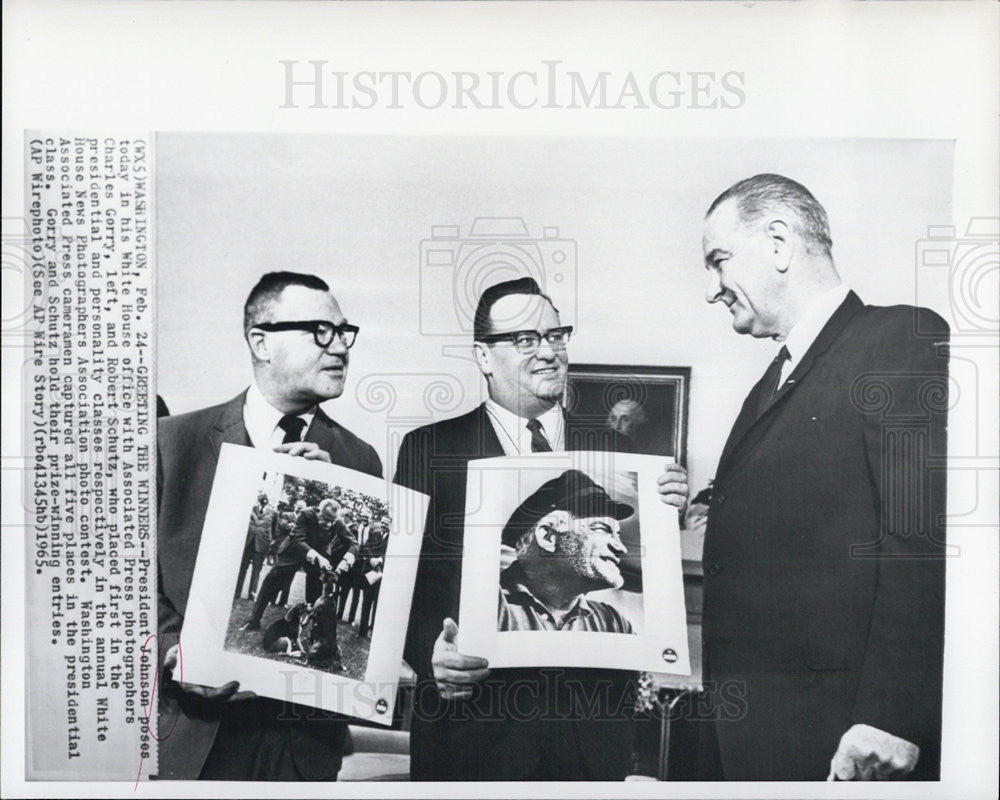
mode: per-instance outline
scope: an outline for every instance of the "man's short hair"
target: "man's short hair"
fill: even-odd
[[[321,517],[326,508],[333,506],[335,510],[339,511],[340,505],[334,498],[326,498],[321,500],[317,507],[317,512]]]
[[[752,177],[739,181],[716,198],[706,214],[706,219],[719,205],[733,198],[743,222],[749,222],[769,211],[779,207],[790,209],[796,217],[796,231],[804,240],[817,248],[822,255],[830,256],[832,244],[827,215],[824,208],[804,186],[793,180],[777,174],[759,174]]]
[[[475,341],[479,341],[492,332],[491,312],[494,305],[502,298],[509,295],[536,295],[545,299],[558,315],[558,310],[549,296],[543,292],[533,277],[523,277],[516,279],[502,282],[488,287],[480,297],[475,311],[473,337]]]
[[[285,288],[289,286],[301,286],[311,289],[328,292],[329,288],[328,284],[317,276],[287,271],[278,271],[264,274],[250,292],[244,305],[244,336],[256,324],[262,322],[270,307],[278,298]]]

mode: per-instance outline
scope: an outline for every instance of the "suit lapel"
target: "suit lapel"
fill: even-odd
[[[224,405],[209,437],[209,442],[216,460],[223,442],[246,446],[253,446],[245,427],[243,417],[243,408],[246,395],[246,390],[228,403]]]
[[[840,335],[849,322],[864,305],[854,292],[849,292],[842,303],[837,309],[781,387],[761,412],[760,416],[764,416],[773,407],[793,392],[812,367],[817,357],[827,350]]]
[[[315,443],[322,449],[330,453],[334,463],[338,463],[335,452],[339,444],[339,439],[332,419],[325,413],[321,407],[317,406],[312,422],[305,434],[303,441]]]
[[[503,457],[505,453],[495,429],[483,402],[473,413],[472,420],[473,424],[469,432],[475,439],[469,442],[470,446],[466,452],[480,452],[479,458]]]
[[[735,423],[728,437],[721,456],[717,473],[721,475],[737,445],[751,428],[757,418],[756,410],[759,406],[759,398],[766,375],[766,372],[754,386],[745,400]]]
[[[850,321],[864,305],[859,297],[851,290],[834,313],[784,383],[758,414],[760,393],[765,390],[763,376],[753,388],[745,401],[724,448],[717,471],[717,477],[728,467],[733,455],[752,429],[784,402],[798,387],[812,368],[817,358],[833,344]]]

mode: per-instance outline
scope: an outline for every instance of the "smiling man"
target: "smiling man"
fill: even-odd
[[[826,210],[804,186],[780,175],[762,174],[738,182],[715,200],[706,215],[703,244],[708,281],[706,300],[727,306],[735,332],[781,343],[778,355],[747,397],[721,454],[712,494],[704,548],[704,630],[706,674],[715,686],[738,686],[746,708],[736,719],[722,711],[704,751],[717,754],[717,772],[706,777],[740,780],[784,780],[936,778],[939,774],[945,574],[944,543],[948,325],[933,311],[909,306],[869,307],[842,282],[834,263]]]
[[[516,508],[502,531],[502,543],[516,550],[516,560],[501,573],[498,631],[589,631],[634,634],[631,623],[612,605],[583,597],[587,592],[620,588],[625,583],[619,563],[628,550],[620,537],[620,522],[632,516],[634,509],[627,504],[614,501],[604,489],[583,472],[571,469],[546,482]]]
[[[244,306],[244,335],[250,351],[254,377],[248,389],[224,404],[158,420],[158,582],[159,646],[164,651],[160,713],[159,778],[246,780],[331,780],[339,771],[346,728],[343,717],[238,691],[235,680],[217,688],[181,683],[183,661],[178,644],[221,443],[226,442],[330,462],[381,478],[381,463],[374,449],[331,419],[318,404],[343,394],[349,359],[358,328],[348,323],[328,285],[316,276],[290,272],[275,272],[264,275],[251,291]],[[320,567],[327,559],[294,530],[283,546]],[[258,602],[272,590],[262,586]]]
[[[468,463],[473,459],[554,451],[629,451],[629,441],[606,427],[604,419],[578,420],[563,409],[572,326],[562,324],[557,308],[532,278],[522,278],[490,286],[481,294],[474,318],[473,353],[487,386],[488,400],[466,414],[414,430],[405,436],[398,455],[395,482],[430,496],[404,656],[418,676],[411,733],[411,777],[416,780],[619,780],[630,770],[632,735],[629,710],[634,690],[634,672],[567,669],[557,678],[538,669],[489,670],[485,659],[459,653],[456,647]],[[659,479],[661,500],[679,507],[687,500],[687,478],[682,467],[670,465]]]

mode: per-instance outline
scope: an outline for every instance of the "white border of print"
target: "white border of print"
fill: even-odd
[[[605,471],[636,472],[641,536],[645,632],[631,636],[613,633],[569,631],[549,632],[527,631],[497,632],[497,596],[502,528],[515,506],[547,480],[568,469],[579,469],[590,475],[606,456],[585,451],[473,460],[469,463],[458,644],[461,653],[486,658],[492,667],[598,667],[691,675],[683,584],[678,516],[676,509],[659,501],[656,480],[663,470],[664,457],[616,453]],[[676,652],[676,661],[668,664],[662,655],[667,648]]]
[[[402,653],[422,532],[407,525],[406,520],[423,520],[426,513],[427,496],[344,467],[226,443],[222,446],[194,572],[181,641],[184,681],[213,687],[238,679],[241,690],[309,705],[386,725],[391,724],[401,666]],[[232,588],[235,584],[246,532],[245,510],[253,505],[263,472],[277,472],[355,489],[371,496],[386,497],[387,487],[391,488],[390,504],[392,523],[381,590],[364,682],[319,670],[224,650],[227,625],[232,611]]]

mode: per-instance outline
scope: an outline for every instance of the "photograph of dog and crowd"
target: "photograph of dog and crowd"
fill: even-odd
[[[260,491],[251,512],[225,640],[225,650],[303,665],[360,680],[364,677],[387,545],[390,517],[384,501],[353,489],[288,475],[264,476],[264,485],[281,478],[279,493]]]

